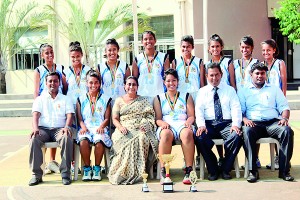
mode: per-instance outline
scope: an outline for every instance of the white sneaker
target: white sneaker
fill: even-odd
[[[101,176],[101,167],[96,165],[96,166],[93,167],[93,173],[92,180],[95,181],[100,181],[102,179]]]
[[[278,170],[279,168],[279,156],[275,156],[274,159],[275,170]],[[266,166],[267,169],[271,169],[271,163],[267,165]]]
[[[53,161],[49,162],[48,167],[48,169],[55,173],[60,173],[60,168],[59,170],[60,166],[54,159]]]
[[[91,181],[92,179],[92,168],[89,166],[84,166],[83,168],[83,172],[82,181]]]
[[[51,174],[52,172],[48,167],[48,163],[45,163],[45,174]]]

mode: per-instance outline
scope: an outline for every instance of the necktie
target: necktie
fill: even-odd
[[[214,104],[215,116],[215,120],[219,122],[223,120],[223,117],[221,104],[218,93],[217,92],[218,88],[216,86],[214,89]]]

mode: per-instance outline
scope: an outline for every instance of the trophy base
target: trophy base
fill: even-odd
[[[173,193],[174,192],[173,187],[173,182],[166,182],[168,183],[163,183],[163,193]]]
[[[149,192],[149,190],[148,186],[143,186],[142,188],[142,192]]]
[[[197,188],[195,187],[197,186],[190,186],[190,192],[198,192]]]

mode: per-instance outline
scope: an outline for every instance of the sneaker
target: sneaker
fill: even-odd
[[[186,167],[185,170],[185,175],[183,181],[182,180],[183,184],[185,184],[190,185],[191,183],[189,176],[191,171],[192,171],[192,167],[190,166],[188,167]]]
[[[72,161],[71,166],[71,172],[73,176],[75,171],[75,169],[74,171],[75,161]],[[78,169],[78,174],[81,174],[81,170],[79,166]]]
[[[83,172],[82,181],[91,181],[92,179],[92,170],[91,166],[84,166],[83,168]]]
[[[196,161],[195,168],[196,170],[200,170],[200,156],[196,156]]]
[[[48,165],[49,164],[45,163],[45,174],[51,174],[52,172],[48,167]]]
[[[93,173],[92,180],[95,181],[100,181],[101,179],[101,167],[98,165],[97,165],[93,167]]]
[[[59,170],[60,166],[54,159],[53,161],[49,162],[48,167],[48,169],[55,173],[60,173],[60,168]]]
[[[160,184],[163,184],[166,177],[166,171],[165,167],[163,167],[161,168],[160,179]]]
[[[259,158],[256,159],[256,164],[257,168],[261,168],[261,164]]]
[[[278,170],[279,168],[279,157],[277,156],[275,156],[274,159],[275,170]],[[267,165],[266,166],[267,169],[271,169],[271,163]]]

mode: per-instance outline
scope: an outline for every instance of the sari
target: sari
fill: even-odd
[[[111,184],[132,184],[142,180],[141,174],[145,172],[149,173],[151,167],[157,158],[158,141],[155,135],[155,131],[156,127],[155,122],[155,116],[153,108],[147,100],[146,98],[139,96],[134,100],[126,105],[122,97],[117,98],[113,110],[113,114],[119,114],[121,125],[127,128],[128,134],[124,135],[117,128],[112,135],[113,144],[111,150],[111,164],[109,170],[108,177]],[[145,128],[146,132],[140,130],[141,125]]]

